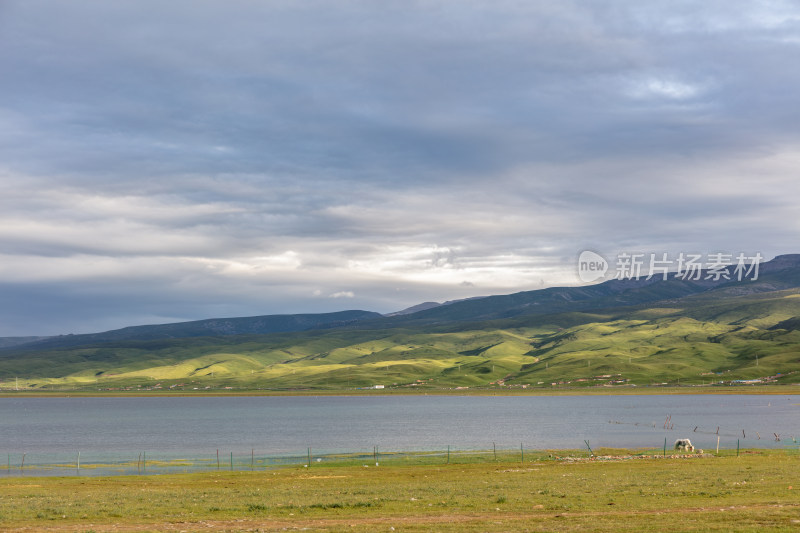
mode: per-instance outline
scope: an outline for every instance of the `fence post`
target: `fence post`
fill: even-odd
[[[493,443],[494,460],[495,462],[497,461],[496,444],[494,441]]]
[[[448,445],[447,448],[447,464],[449,464],[450,460],[450,445]]]
[[[667,439],[666,436],[664,442],[663,454],[664,458],[666,455],[666,449]]]
[[[308,465],[310,469],[312,457],[311,454],[311,448],[309,447],[307,452],[308,456]]]
[[[739,439],[737,439],[737,458],[739,455],[739,447],[740,443]]]
[[[524,463],[524,454],[523,443],[520,444],[521,456],[521,463]]]

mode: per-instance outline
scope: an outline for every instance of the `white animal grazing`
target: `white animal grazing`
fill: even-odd
[[[674,446],[675,450],[681,451],[694,452],[694,447],[689,439],[676,439]]]

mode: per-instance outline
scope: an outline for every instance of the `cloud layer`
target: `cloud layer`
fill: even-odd
[[[79,333],[145,323],[224,316],[341,310],[346,307],[388,312],[421,302],[576,283],[575,259],[587,247],[612,256],[620,251],[761,253],[766,256],[797,251],[800,147],[800,71],[793,67],[800,48],[800,11],[793,2],[487,2],[427,1],[415,2],[87,1],[6,0],[0,12],[0,335]]]

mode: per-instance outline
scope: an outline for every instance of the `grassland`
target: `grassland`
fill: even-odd
[[[786,385],[800,382],[800,334],[795,317],[800,316],[800,288],[721,299],[698,295],[653,306],[528,316],[486,322],[420,326],[412,329],[341,329],[252,336],[204,337],[121,342],[53,350],[0,353],[0,389],[47,390],[211,391],[232,390],[263,391],[352,391],[380,384],[391,390],[424,391],[478,389],[486,390],[543,389],[672,385],[708,385],[745,380]]]
[[[750,451],[738,456],[647,457],[622,459],[586,458],[567,460],[541,455],[523,462],[507,460],[465,464],[367,467],[356,465],[239,472],[97,478],[0,478],[0,523],[5,531],[212,531],[440,531],[444,532],[505,531],[793,531],[800,527],[800,497],[796,473],[800,464],[800,455],[793,451]]]

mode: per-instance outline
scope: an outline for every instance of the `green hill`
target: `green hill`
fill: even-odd
[[[222,334],[173,338],[85,339],[82,345],[52,347],[40,344],[11,347],[0,352],[0,388],[141,389],[195,389],[346,390],[380,385],[397,389],[538,387],[550,389],[567,386],[643,386],[657,384],[705,384],[751,380],[782,383],[800,383],[800,256],[782,256],[766,264],[758,281],[694,284],[674,279],[648,282],[609,282],[587,287],[551,289],[464,301],[389,318],[368,315],[339,324],[334,321],[313,329],[255,334]]]
[[[62,335],[54,337],[31,337],[31,341],[25,342],[22,348],[37,350],[118,342],[122,341],[185,338],[223,335],[221,336],[302,331],[313,329],[343,327],[360,321],[382,317],[379,313],[357,310],[349,310],[339,312],[314,314],[274,315],[246,317],[209,319],[185,322],[153,325],[134,326],[100,333],[72,335]],[[18,346],[24,342],[9,342],[6,346]]]

